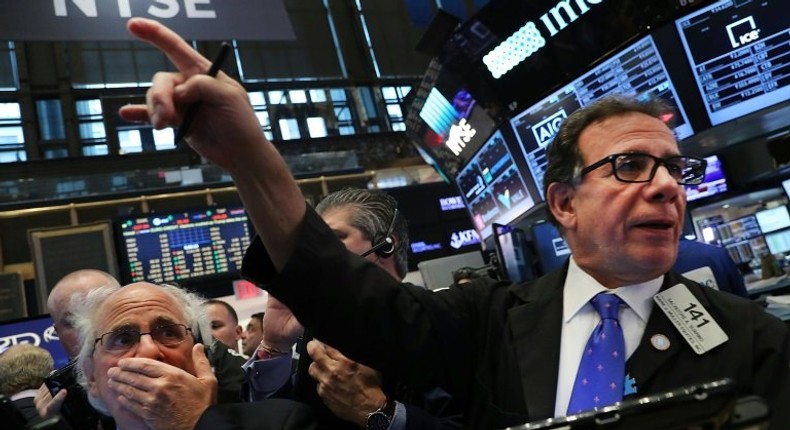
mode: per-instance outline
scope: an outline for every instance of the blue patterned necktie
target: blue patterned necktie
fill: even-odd
[[[625,374],[625,346],[623,333],[618,318],[619,307],[623,302],[617,295],[605,293],[598,293],[590,302],[600,315],[602,319],[595,328],[587,342],[579,367],[567,411],[569,415],[599,407],[607,406],[622,400],[624,390],[623,386]]]

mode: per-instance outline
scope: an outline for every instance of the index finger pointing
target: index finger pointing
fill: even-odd
[[[165,54],[181,72],[191,74],[204,73],[209,69],[211,62],[193,49],[184,39],[167,27],[157,21],[144,18],[136,17],[130,19],[127,23],[127,28],[130,33],[136,37],[155,46]]]

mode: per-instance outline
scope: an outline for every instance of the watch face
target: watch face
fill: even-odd
[[[376,411],[367,418],[366,427],[367,430],[388,430],[390,423],[390,418],[381,411]]]

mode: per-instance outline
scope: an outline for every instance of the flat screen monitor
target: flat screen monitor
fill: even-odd
[[[763,234],[787,228],[790,228],[790,214],[786,205],[776,207],[760,211],[755,213],[758,224]]]
[[[77,225],[28,230],[28,236],[34,269],[39,312],[46,312],[46,302],[50,291],[61,278],[74,271],[82,269],[95,269],[107,272],[117,277],[119,271],[111,221]]]
[[[705,157],[707,164],[704,180],[701,184],[695,185],[685,186],[687,202],[690,202],[725,193],[728,191],[728,182],[722,167],[722,163],[717,155]]]
[[[784,191],[787,198],[790,199],[790,179],[786,179],[782,181],[782,186]]]
[[[60,368],[67,364],[68,360],[68,356],[59,341],[57,334],[54,329],[52,320],[49,315],[38,316],[8,321],[0,323],[0,355],[11,346],[22,343],[29,343],[45,349],[50,352],[54,360],[54,368]]]
[[[547,150],[565,118],[573,112],[607,95],[618,94],[632,95],[641,98],[660,97],[676,108],[677,114],[675,118],[670,118],[675,125],[674,131],[678,139],[685,139],[693,134],[692,128],[662,59],[651,36],[647,36],[635,42],[573,81],[532,106],[513,117],[511,121],[528,166],[537,187],[543,199],[543,178],[547,163]]]
[[[122,276],[125,283],[145,281],[157,283],[176,282],[216,275],[238,276],[244,254],[251,241],[251,230],[245,210],[241,207],[209,207],[200,209],[180,212],[134,216],[119,219]]]
[[[515,162],[501,130],[497,130],[463,169],[458,174],[456,182],[475,226],[481,237],[485,239],[492,236],[492,223],[505,224],[511,222],[531,208],[538,202],[529,191],[524,177]]]
[[[716,226],[721,242],[725,246],[741,242],[760,236],[762,233],[756,218],[754,215],[748,215]]]
[[[495,246],[499,262],[500,276],[504,279],[508,279],[516,283],[522,283],[531,280],[532,276],[527,248],[526,236],[523,230],[506,225],[494,224],[493,228],[495,239]]]
[[[721,0],[712,3],[677,20],[676,26],[711,124],[715,126],[790,99],[790,75],[787,71],[790,66],[790,25],[786,0],[735,1]]]
[[[771,254],[779,254],[783,253],[790,252],[790,229],[785,229],[787,230],[783,230],[771,233],[765,235],[765,241]]]
[[[538,222],[531,226],[534,245],[543,274],[547,273],[563,265],[571,254],[571,250],[556,228],[550,222]]]
[[[407,132],[421,151],[421,156],[432,165],[437,166],[439,171],[450,180],[454,179],[459,169],[464,166],[495,129],[496,123],[472,95],[461,76],[444,69],[433,62],[417,91],[406,119]]]

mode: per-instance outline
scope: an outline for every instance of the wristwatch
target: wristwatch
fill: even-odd
[[[375,411],[367,415],[366,420],[366,430],[388,430],[395,412],[395,402],[387,398],[383,406],[382,406]]]

